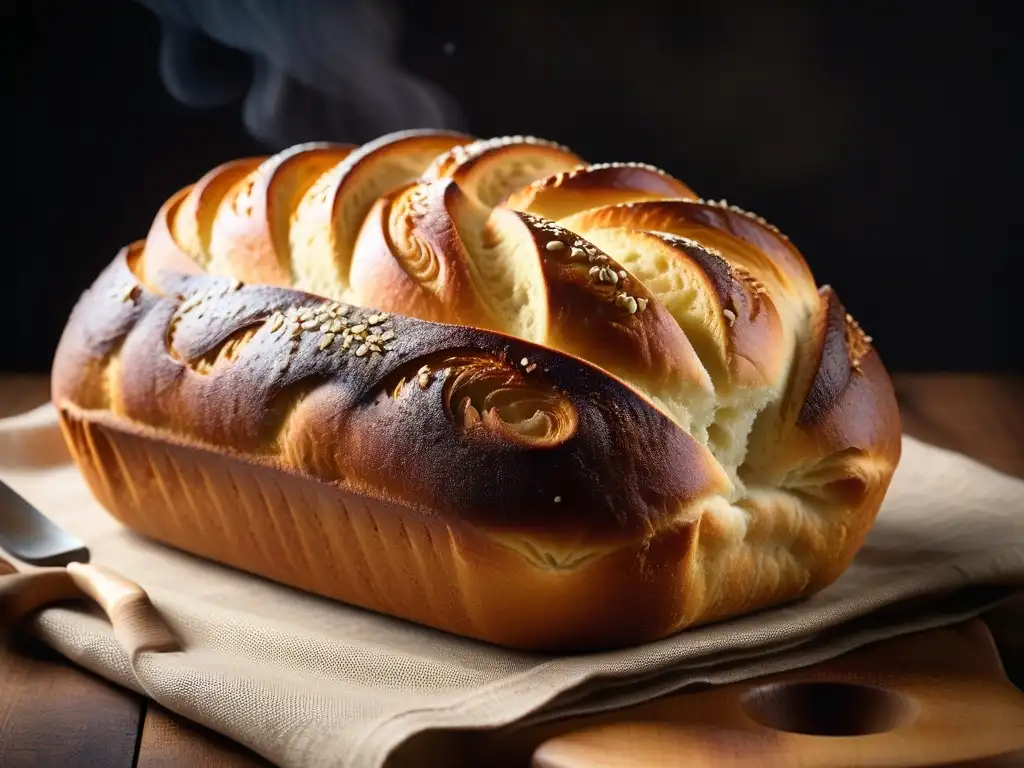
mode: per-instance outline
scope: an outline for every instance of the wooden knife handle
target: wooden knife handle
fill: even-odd
[[[143,652],[171,652],[180,650],[180,642],[159,614],[142,588],[109,569],[93,564],[71,563],[65,568],[40,568],[18,573],[8,561],[0,561],[0,629],[9,628],[34,611],[65,601],[89,599],[99,606],[111,622],[116,639],[130,656]]]

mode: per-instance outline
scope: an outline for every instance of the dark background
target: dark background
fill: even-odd
[[[346,12],[359,13],[358,2],[316,3],[326,20],[302,27],[317,40],[292,40],[303,53],[332,60],[319,71],[324,89],[349,79],[324,105],[317,102],[317,83],[293,87],[259,114],[240,107],[253,71],[251,57],[227,54],[184,34],[196,19],[163,28],[154,10],[132,0],[37,1],[4,5],[3,43],[8,133],[5,258],[9,272],[0,367],[9,371],[46,371],[67,314],[80,293],[122,245],[144,236],[163,199],[228,158],[269,152],[300,140],[366,141],[384,130],[443,122],[481,136],[528,133],[560,141],[591,161],[640,160],[665,168],[707,197],[725,198],[774,222],[803,250],[820,283],[831,283],[895,370],[1020,370],[1018,248],[1010,233],[1022,213],[1009,207],[1019,197],[1018,154],[1009,118],[1016,25],[1013,3],[648,2],[598,3],[544,1],[395,3],[386,18],[393,48],[373,51],[374,24],[342,29]],[[167,56],[186,62],[170,81],[160,80],[161,39]],[[270,24],[262,32],[280,51],[292,35]],[[416,99],[398,67],[420,79]],[[430,82],[446,93],[429,106]],[[212,0],[223,8],[245,9],[233,0]]]

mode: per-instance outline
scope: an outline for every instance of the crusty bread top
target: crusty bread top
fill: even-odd
[[[889,379],[873,347],[829,287],[818,288],[800,252],[778,229],[736,207],[699,199],[685,184],[650,166],[628,163],[590,165],[560,145],[523,136],[483,141],[450,132],[414,131],[391,135],[363,147],[305,144],[272,157],[227,162],[167,201],[144,242],[125,250],[81,302],[65,333],[54,374],[54,397],[84,409],[106,412],[167,437],[237,452],[435,514],[451,514],[496,530],[528,530],[557,545],[621,540],[693,517],[697,503],[718,497],[742,520],[748,496],[771,489],[813,505],[857,505],[885,489],[899,456],[899,420]]]

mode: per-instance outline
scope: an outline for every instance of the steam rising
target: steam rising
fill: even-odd
[[[438,88],[402,69],[398,59],[399,16],[391,0],[154,0],[136,0],[161,17],[160,73],[166,88],[179,102],[198,107],[222,105],[242,99],[242,118],[251,135],[275,148],[312,140],[361,143],[387,132],[412,128],[461,128],[462,118],[451,99]]]

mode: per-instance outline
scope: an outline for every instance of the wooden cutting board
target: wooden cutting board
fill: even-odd
[[[1007,680],[991,635],[982,620],[974,620],[958,626],[924,632],[875,644],[813,667],[742,683],[669,696],[610,714],[578,718],[518,732],[445,736],[438,734],[413,740],[399,751],[395,765],[404,768],[427,765],[553,768],[754,768],[907,768],[914,766],[1024,767],[1024,694]]]

